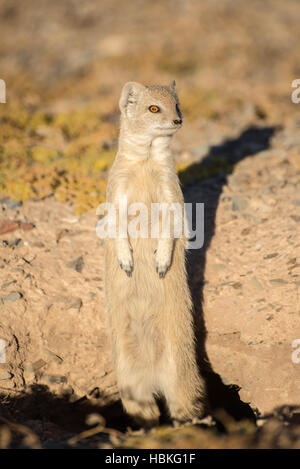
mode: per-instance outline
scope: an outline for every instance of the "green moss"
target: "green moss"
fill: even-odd
[[[26,125],[27,125],[30,118],[30,114],[28,110],[27,110],[25,106],[17,102],[13,102],[0,107],[0,120],[1,124],[3,123],[7,123],[14,127],[25,129]]]
[[[37,146],[32,147],[30,152],[33,160],[42,163],[46,165],[50,164],[58,158],[59,153],[55,149],[46,147],[46,146],[37,145]]]
[[[0,192],[18,200],[24,201],[32,197],[44,197],[52,193],[59,201],[73,201],[77,213],[81,213],[95,207],[101,202],[105,200],[106,180],[107,171],[112,164],[115,156],[116,150],[103,150],[103,143],[114,135],[114,126],[101,120],[100,112],[92,106],[76,111],[55,114],[25,106],[17,101],[0,107]]]
[[[47,126],[51,124],[53,120],[53,116],[48,112],[41,111],[37,111],[32,114],[28,120],[27,126],[27,130],[36,132],[40,126]]]
[[[65,113],[61,113],[54,117],[53,124],[61,128],[66,137],[71,138],[77,137],[83,133],[91,132],[95,131],[101,122],[101,115],[99,111],[84,108],[83,110],[70,111]]]
[[[6,163],[6,165],[12,165],[15,163],[22,161],[26,161],[27,157],[27,153],[26,149],[18,140],[14,139],[11,139],[6,142],[5,142],[1,145],[0,146],[0,161],[2,161],[2,163]]]

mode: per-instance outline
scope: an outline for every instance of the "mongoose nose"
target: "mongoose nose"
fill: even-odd
[[[173,123],[176,125],[178,125],[182,124],[182,119],[175,119],[177,120],[173,120]]]

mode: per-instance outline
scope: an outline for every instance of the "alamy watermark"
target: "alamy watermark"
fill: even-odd
[[[292,93],[291,95],[291,99],[294,104],[296,104],[300,103],[300,78],[293,80],[291,87],[296,88]]]
[[[97,224],[96,231],[99,238],[104,239],[108,238],[112,239],[121,238],[149,238],[153,239],[164,238],[180,238],[184,236],[188,241],[187,249],[198,249],[202,247],[204,243],[204,203],[187,203],[183,204],[177,203],[152,203],[149,211],[148,206],[141,202],[132,203],[128,205],[127,196],[123,194],[119,199],[117,208],[115,204],[106,202],[100,204],[97,209],[97,215],[101,218]]]
[[[298,364],[300,363],[300,339],[294,339],[291,345],[295,349],[292,353],[291,358],[293,363]]]
[[[0,363],[6,363],[6,341],[4,339],[0,339]]]
[[[6,84],[4,80],[2,79],[0,79],[0,103],[6,103]]]

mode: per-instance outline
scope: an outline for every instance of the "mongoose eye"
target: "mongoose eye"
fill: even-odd
[[[151,105],[148,109],[151,111],[149,112],[156,113],[160,111],[160,108],[159,107],[155,105]]]

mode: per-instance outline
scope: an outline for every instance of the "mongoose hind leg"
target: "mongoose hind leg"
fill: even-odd
[[[146,427],[151,427],[157,425],[159,421],[160,412],[155,399],[155,387],[151,377],[144,376],[143,372],[134,371],[129,367],[127,367],[118,374],[118,385],[123,406],[126,412],[140,425]]]
[[[165,398],[169,413],[172,420],[182,422],[203,417],[206,411],[206,404],[204,400],[205,392],[205,384],[202,377],[197,374],[193,369],[188,370],[185,368],[184,372],[178,375],[178,370],[168,379],[163,378],[161,384],[161,391]]]
[[[126,398],[122,398],[122,403],[126,411],[135,421],[139,426],[151,428],[150,427],[158,425],[160,413],[157,405],[154,398],[151,400],[146,400],[140,401]]]
[[[168,407],[171,419],[177,422],[185,422],[194,418],[200,418],[204,416],[205,411],[203,403],[196,399],[192,402],[188,402],[177,398],[176,400],[167,400]]]

